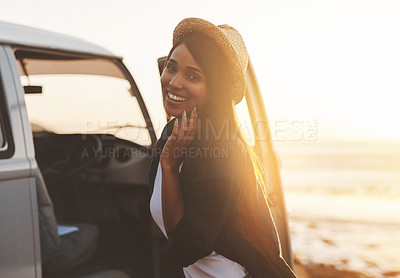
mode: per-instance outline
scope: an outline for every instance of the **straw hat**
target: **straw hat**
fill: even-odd
[[[233,93],[232,99],[236,104],[241,101],[245,93],[246,88],[245,83],[245,73],[248,63],[248,54],[243,39],[237,30],[226,24],[217,26],[205,20],[197,18],[185,18],[176,27],[173,34],[173,46],[183,41],[186,36],[193,32],[197,32],[205,34],[215,41],[224,54],[230,66],[233,79],[232,89]]]

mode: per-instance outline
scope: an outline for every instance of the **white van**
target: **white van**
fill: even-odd
[[[98,46],[79,39],[55,33],[0,21],[0,278],[61,277],[111,278],[128,277],[179,277],[179,272],[167,256],[167,243],[152,221],[149,211],[149,196],[147,184],[147,171],[157,137],[148,110],[135,82],[121,58]],[[252,124],[252,133],[264,139],[255,141],[272,184],[269,189],[273,200],[272,209],[277,225],[285,258],[291,263],[292,257],[278,163],[269,134],[265,110],[254,73],[250,63],[247,75],[247,95],[238,108],[248,116]]]

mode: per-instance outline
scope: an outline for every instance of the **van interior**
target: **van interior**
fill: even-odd
[[[137,87],[115,60],[87,55],[19,47],[15,47],[14,51],[21,75],[21,82],[25,90],[25,100],[32,131],[36,160],[38,168],[36,182],[37,189],[43,277],[91,277],[180,277],[179,269],[167,255],[168,244],[152,220],[149,209],[149,194],[147,184],[147,171],[154,142],[154,131],[148,129],[146,114],[138,98]]]

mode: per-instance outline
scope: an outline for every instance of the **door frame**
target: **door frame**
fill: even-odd
[[[245,96],[250,117],[253,127],[255,142],[256,152],[264,166],[265,170],[265,174],[268,179],[268,185],[271,185],[267,189],[272,202],[270,208],[273,215],[276,227],[277,228],[282,249],[282,254],[288,264],[293,268],[293,255],[291,245],[290,234],[286,210],[285,200],[282,185],[280,173],[280,165],[277,154],[274,148],[271,136],[269,123],[264,103],[261,92],[250,58],[245,75],[246,81],[246,92]]]
[[[34,152],[31,134],[25,106],[23,89],[20,82],[18,69],[13,52],[10,46],[0,44],[0,92],[4,101],[1,104],[3,120],[8,127],[5,131],[9,146],[13,145],[13,152],[6,157],[0,159],[0,222],[7,224],[2,226],[0,234],[0,244],[5,255],[0,257],[0,277],[6,277],[41,278],[41,263],[38,218],[37,209],[36,190],[32,168],[34,160]]]

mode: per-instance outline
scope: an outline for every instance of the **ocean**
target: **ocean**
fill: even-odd
[[[334,264],[337,268],[361,271],[373,277],[387,277],[383,274],[400,272],[400,143],[351,143],[329,144],[316,143],[302,144],[291,144],[279,143],[274,145],[281,158],[281,175],[288,212],[292,241],[292,247],[295,254],[300,261],[305,263],[309,262],[329,264]]]

